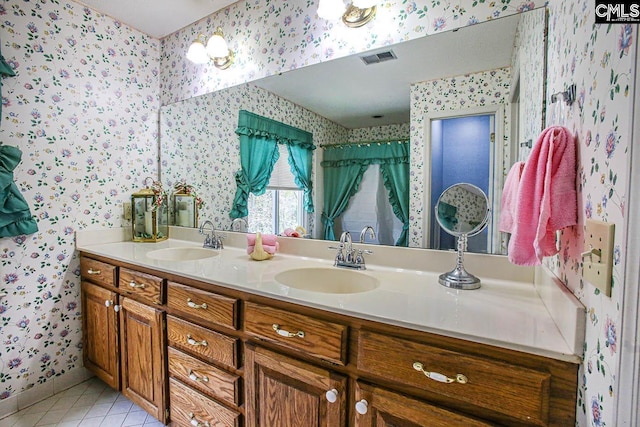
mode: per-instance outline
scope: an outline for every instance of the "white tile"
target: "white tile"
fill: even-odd
[[[135,412],[129,412],[126,417],[122,425],[123,427],[126,426],[133,426],[145,424],[144,423],[147,417],[147,413],[143,411],[137,411]]]
[[[99,417],[95,417],[89,418],[85,417],[78,425],[78,427],[99,427],[105,418],[101,416],[97,416]]]
[[[0,419],[3,419],[8,416],[17,412],[18,410],[18,401],[17,396],[11,396],[5,399],[0,400]]]
[[[57,424],[56,427],[77,427],[81,421],[82,420],[73,420],[71,421],[63,421]]]
[[[98,397],[98,398],[95,403],[98,404],[102,404],[107,403],[112,404],[121,396],[119,392],[116,391],[111,389],[107,389],[102,392]]]
[[[85,418],[102,417],[108,414],[109,410],[111,409],[112,403],[107,403],[103,404],[99,404],[93,405],[85,416]]]
[[[73,407],[70,409],[68,411],[64,416],[61,421],[65,421],[80,420],[85,417],[91,408],[90,406],[84,406],[82,407]]]
[[[13,414],[0,419],[0,427],[12,427],[19,418],[21,414]]]
[[[40,426],[44,425],[53,424],[60,422],[67,412],[69,408],[65,408],[61,409],[48,411],[36,425]]]
[[[18,409],[20,410],[30,406],[53,395],[53,385],[52,381],[45,382],[47,383],[37,385],[17,395],[18,399]]]
[[[54,393],[58,393],[69,388],[82,383],[94,375],[84,367],[79,367],[68,372],[58,377],[54,377],[53,381]]]
[[[111,408],[108,413],[109,415],[116,414],[128,413],[132,406],[133,405],[131,401],[125,400],[120,400],[115,402]]]
[[[163,425],[161,422],[150,416],[148,416],[146,421],[145,422],[144,427],[164,427],[164,423]]]
[[[86,395],[81,395],[78,400],[74,403],[73,407],[92,406],[96,403],[99,397],[99,395],[93,394],[84,394]]]
[[[21,413],[33,414],[36,413],[43,413],[48,411],[53,408],[56,401],[55,397],[52,396],[33,405],[22,410]]]
[[[55,408],[59,410],[64,409],[68,410],[69,409],[74,405],[79,398],[79,396],[61,396],[55,404]]]
[[[27,414],[20,416],[12,426],[13,427],[32,427],[39,424],[38,423],[44,415],[42,414]]]
[[[103,427],[118,427],[122,425],[122,423],[126,417],[127,413],[120,413],[122,414],[118,414],[110,415],[106,416],[103,421],[100,425]]]

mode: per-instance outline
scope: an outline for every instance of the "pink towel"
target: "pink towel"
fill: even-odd
[[[502,196],[499,224],[499,230],[505,232],[512,233],[514,221],[516,215],[515,211],[518,193],[518,189],[520,182],[522,173],[525,163],[523,162],[516,162],[510,170],[506,178]]]
[[[277,241],[275,245],[267,245],[263,244],[262,246],[264,251],[272,255],[276,253],[279,248],[279,244]],[[247,248],[247,254],[249,255],[254,251],[255,247],[255,245],[248,245]]]
[[[263,246],[275,246],[277,242],[277,235],[271,234],[262,234],[262,240]],[[255,245],[256,238],[255,234],[251,233],[246,235],[247,239],[247,244],[252,246]]]
[[[291,228],[288,228],[284,230],[283,235],[289,237],[300,237],[300,234],[295,230]]]
[[[555,240],[555,231],[577,224],[576,157],[575,137],[563,126],[551,126],[543,131],[536,142],[523,168],[517,195],[514,220],[510,230],[512,234],[508,249],[509,261],[519,265],[540,265],[543,257],[558,253]]]

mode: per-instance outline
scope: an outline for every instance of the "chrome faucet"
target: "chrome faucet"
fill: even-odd
[[[347,230],[341,234],[339,246],[337,247],[333,247],[328,248],[337,250],[334,262],[334,266],[338,267],[362,270],[366,269],[364,257],[364,253],[370,254],[374,252],[368,250],[354,249],[351,235]]]
[[[199,229],[199,233],[206,236],[205,237],[203,245],[204,248],[219,249],[223,249],[222,237],[217,235],[216,235],[214,226],[212,222],[206,219],[201,225]],[[205,228],[206,226],[210,226],[210,233]]]
[[[367,232],[368,231],[369,231],[369,235],[371,239],[376,239],[376,236],[375,231],[372,226],[365,226],[362,230],[360,234],[359,244],[360,243],[364,245]]]
[[[244,232],[248,231],[248,222],[243,218],[234,218],[232,222],[231,227],[231,231],[235,231],[235,225],[239,223],[238,229],[237,231],[241,232],[245,231]],[[244,224],[244,228],[243,230],[243,226]]]

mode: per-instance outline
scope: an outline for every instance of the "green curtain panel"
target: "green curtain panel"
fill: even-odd
[[[325,146],[323,160],[321,164],[324,169],[324,210],[322,216],[324,227],[324,238],[328,240],[335,240],[334,222],[337,217],[341,215],[348,206],[349,201],[357,192],[364,173],[370,164],[380,164],[385,187],[389,193],[389,200],[395,215],[403,222],[403,230],[395,245],[402,246],[408,246],[409,208],[409,147],[408,140],[388,143],[343,144],[332,146]]]
[[[2,81],[2,77],[9,76],[9,77],[14,76],[15,76],[15,72],[14,71],[9,65],[4,58],[0,52],[0,101],[1,101],[2,98],[1,93]],[[1,117],[2,109],[2,102],[0,102],[0,121],[1,121],[2,115]]]
[[[316,148],[312,141],[312,134],[288,125],[258,115],[241,109],[239,113],[238,127],[236,131],[240,139],[240,149],[241,169],[236,174],[237,188],[230,216],[234,218],[246,217],[248,213],[247,203],[250,193],[257,195],[264,194],[275,164],[279,157],[277,144],[286,144],[289,152],[289,164],[297,185],[304,190],[305,209],[309,212],[313,212],[313,204],[311,196],[312,188],[312,151]]]
[[[13,180],[13,171],[20,162],[22,153],[18,148],[12,146],[0,145],[0,237],[8,237],[34,233],[38,231],[37,223],[31,215],[29,207],[25,200],[19,191]]]

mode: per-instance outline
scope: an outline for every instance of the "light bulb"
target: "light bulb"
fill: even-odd
[[[338,20],[346,10],[343,0],[320,0],[318,6],[317,13],[319,17],[328,20]]]
[[[192,62],[198,64],[203,64],[208,62],[209,58],[206,51],[204,44],[199,40],[195,40],[190,46],[186,55],[187,59]]]
[[[216,31],[207,42],[206,51],[210,57],[215,58],[223,58],[229,56],[229,49],[227,44],[223,37],[222,31],[219,27]]]

